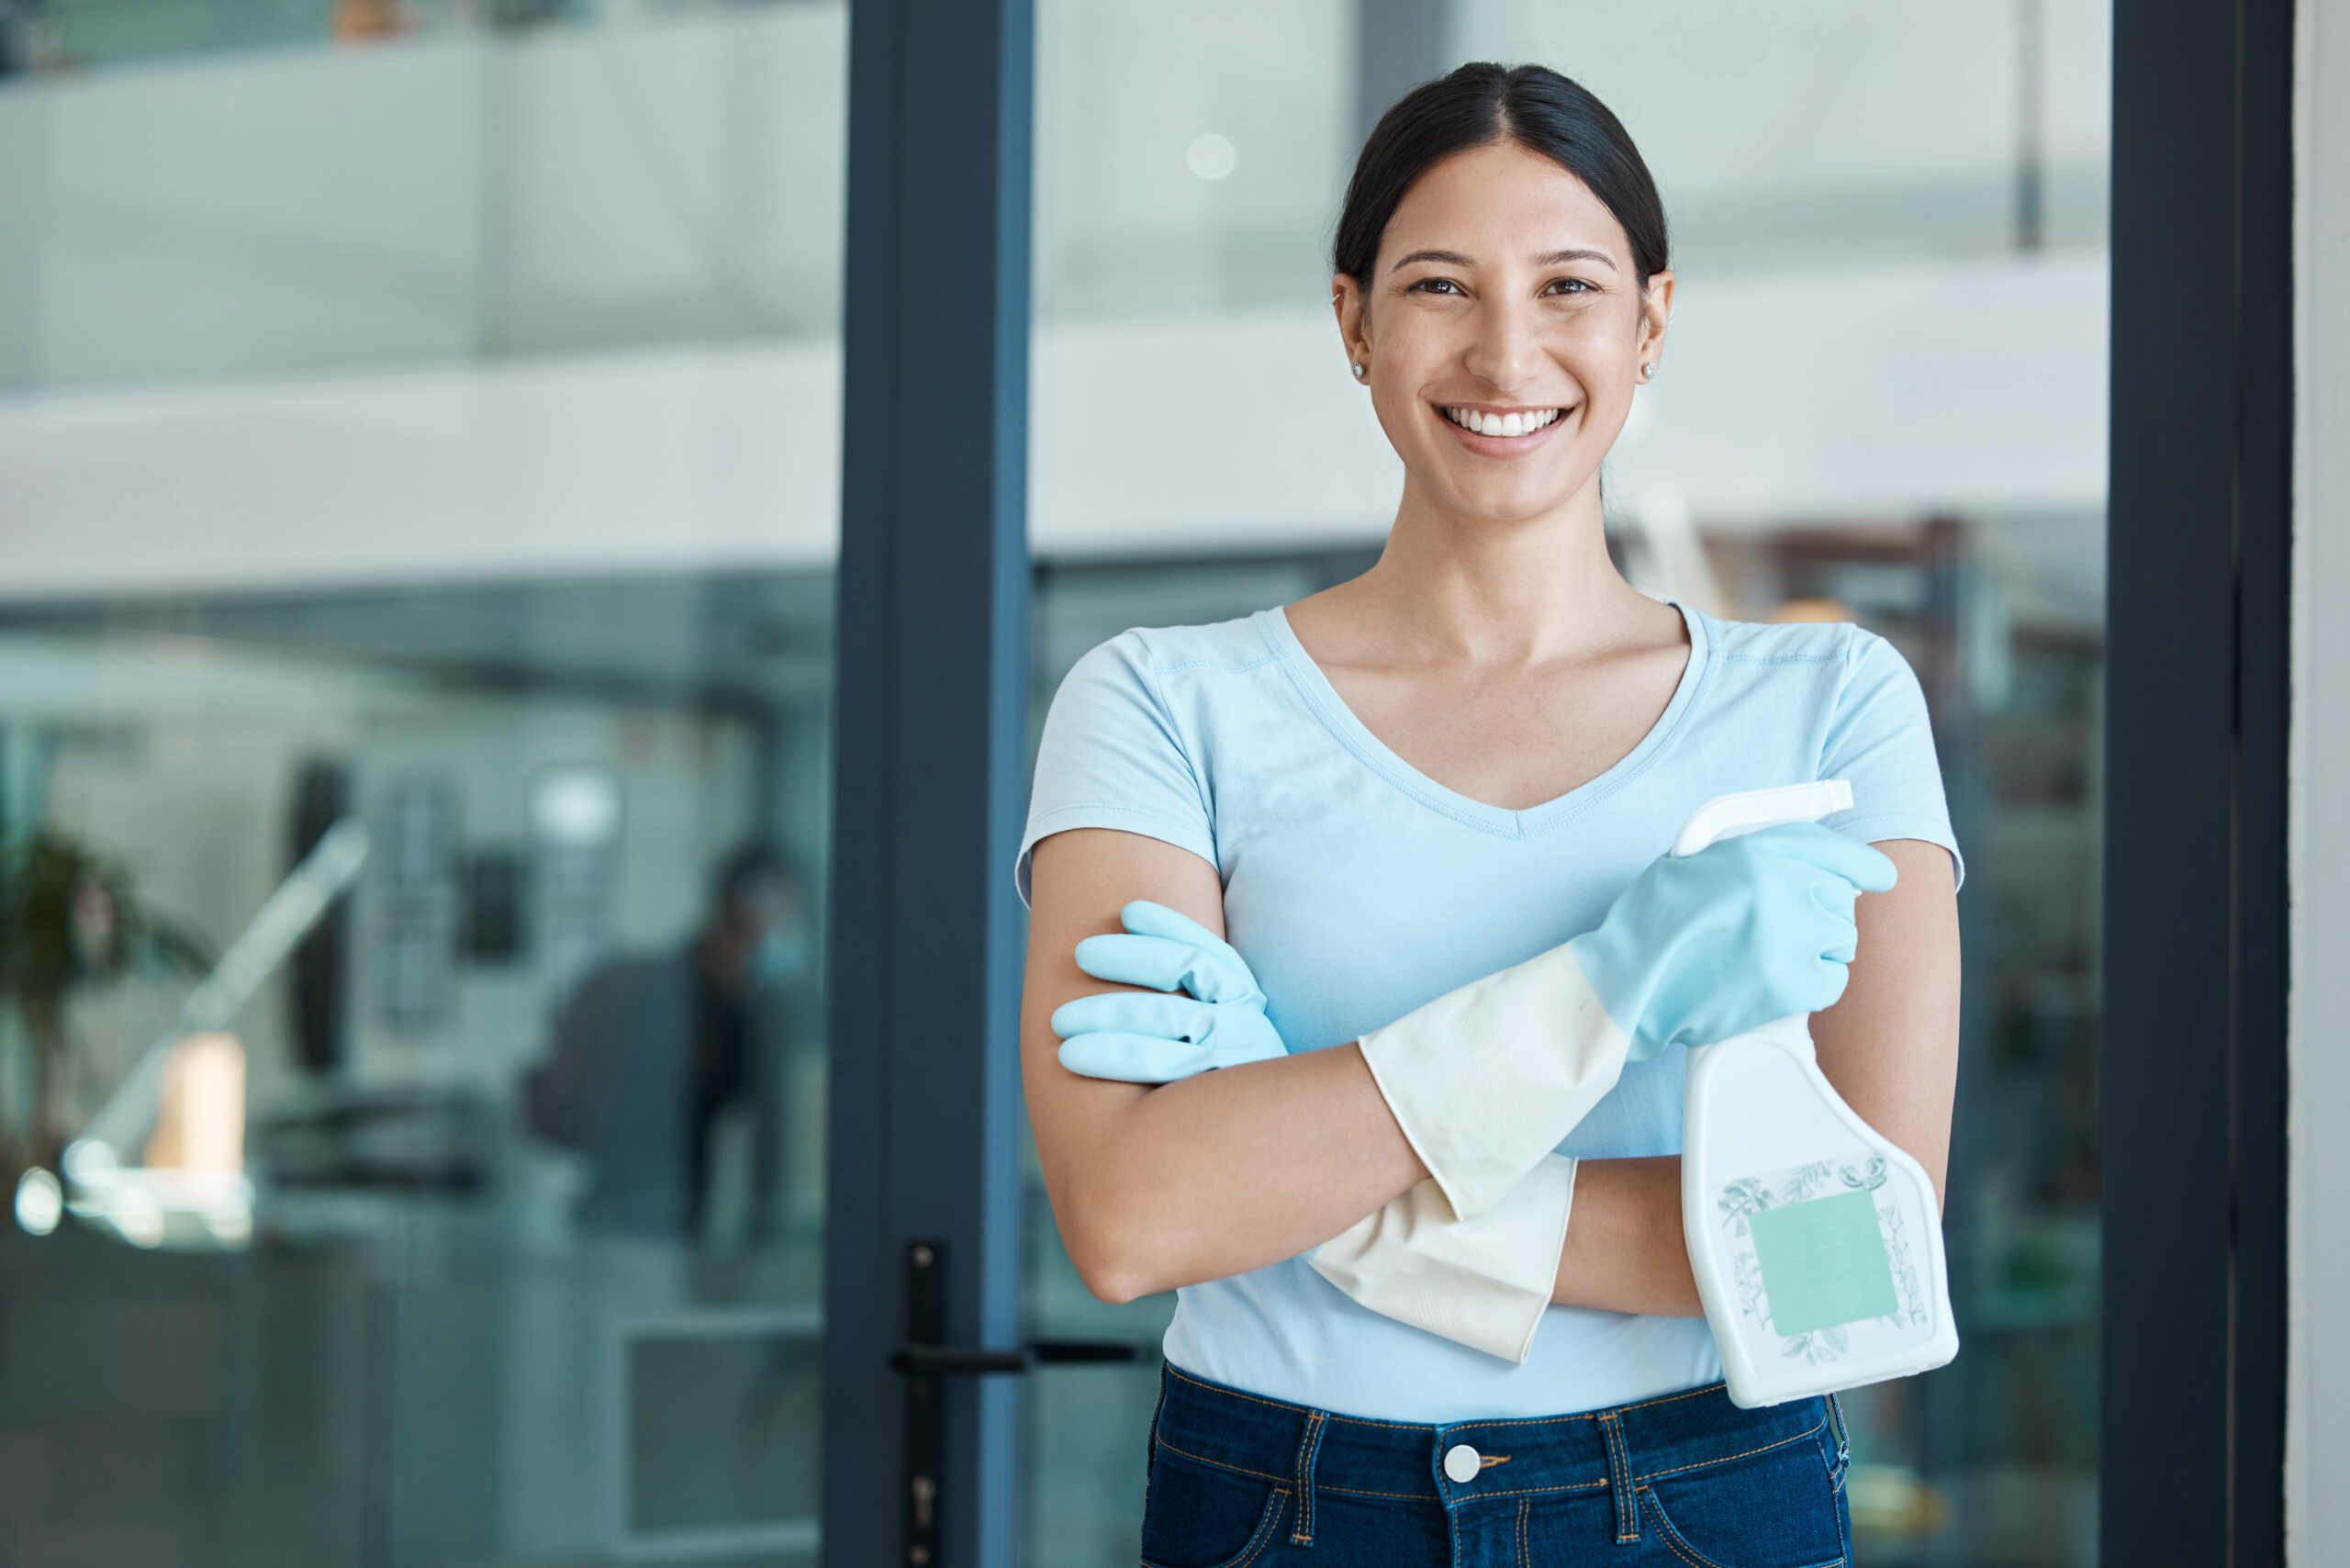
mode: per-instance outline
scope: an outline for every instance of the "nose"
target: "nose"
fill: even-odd
[[[1525,383],[1540,359],[1532,303],[1505,295],[1482,301],[1475,321],[1475,334],[1465,361],[1468,371],[1503,394],[1512,393]]]

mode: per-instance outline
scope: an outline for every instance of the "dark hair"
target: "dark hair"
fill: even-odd
[[[711,902],[713,913],[733,915],[751,912],[766,895],[779,889],[797,897],[801,881],[789,859],[771,845],[755,841],[738,846],[718,867],[711,881]]]
[[[1385,229],[1406,192],[1434,164],[1456,153],[1506,140],[1550,159],[1581,181],[1613,214],[1627,233],[1639,286],[1670,263],[1665,214],[1651,174],[1622,124],[1600,100],[1577,84],[1544,66],[1477,62],[1415,88],[1384,113],[1365,142],[1347,192],[1334,242],[1333,269],[1367,286]]]

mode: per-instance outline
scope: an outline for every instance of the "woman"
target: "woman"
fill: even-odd
[[[1603,105],[1549,70],[1471,65],[1399,102],[1363,148],[1337,235],[1334,304],[1345,352],[1406,473],[1388,545],[1364,576],[1293,605],[1223,625],[1124,633],[1074,668],[1048,717],[1020,870],[1034,910],[1023,1030],[1027,1100],[1058,1226],[1089,1287],[1111,1301],[1177,1288],[1143,1546],[1149,1564],[1657,1562],[1763,1568],[1847,1561],[1843,1428],[1830,1401],[1742,1412],[1728,1403],[1680,1235],[1681,1043],[1811,1010],[1821,1066],[1856,1111],[1942,1180],[1953,1092],[1957,1016],[1956,857],[1918,683],[1886,644],[1851,626],[1729,624],[1643,598],[1617,575],[1604,546],[1600,465],[1662,352],[1673,302],[1663,214],[1639,152]],[[1774,828],[1682,860],[1661,858],[1683,816],[1713,795],[1821,778],[1850,778],[1857,806],[1823,827]]]

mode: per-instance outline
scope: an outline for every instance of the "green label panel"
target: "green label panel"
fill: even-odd
[[[1774,1327],[1781,1336],[1793,1336],[1891,1314],[1897,1308],[1896,1289],[1870,1192],[1856,1192],[1756,1212],[1749,1218]]]

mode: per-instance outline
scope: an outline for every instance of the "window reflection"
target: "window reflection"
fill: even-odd
[[[0,686],[0,842],[61,868],[45,903],[7,881],[12,940],[41,919],[95,956],[100,925],[144,943],[63,976],[50,1072],[37,1075],[19,988],[0,998],[0,1121],[17,1156],[66,1180],[25,1189],[0,1255],[0,1436],[12,1474],[50,1477],[0,1529],[27,1561],[83,1538],[107,1562],[151,1539],[193,1560],[244,1563],[605,1562],[648,1552],[796,1562],[814,1550],[825,1029],[820,984],[829,730],[829,577],[736,575],[0,610],[0,667],[46,676]],[[185,1033],[193,982],[228,967],[304,870],[349,843],[364,845],[317,919],[282,933],[250,997],[208,1033]],[[119,1170],[59,1159],[105,1127]],[[86,1441],[148,1458],[77,1476]],[[235,1225],[207,1208],[207,1182],[243,1195]],[[161,1070],[143,1099],[123,1092],[159,1041]]]

